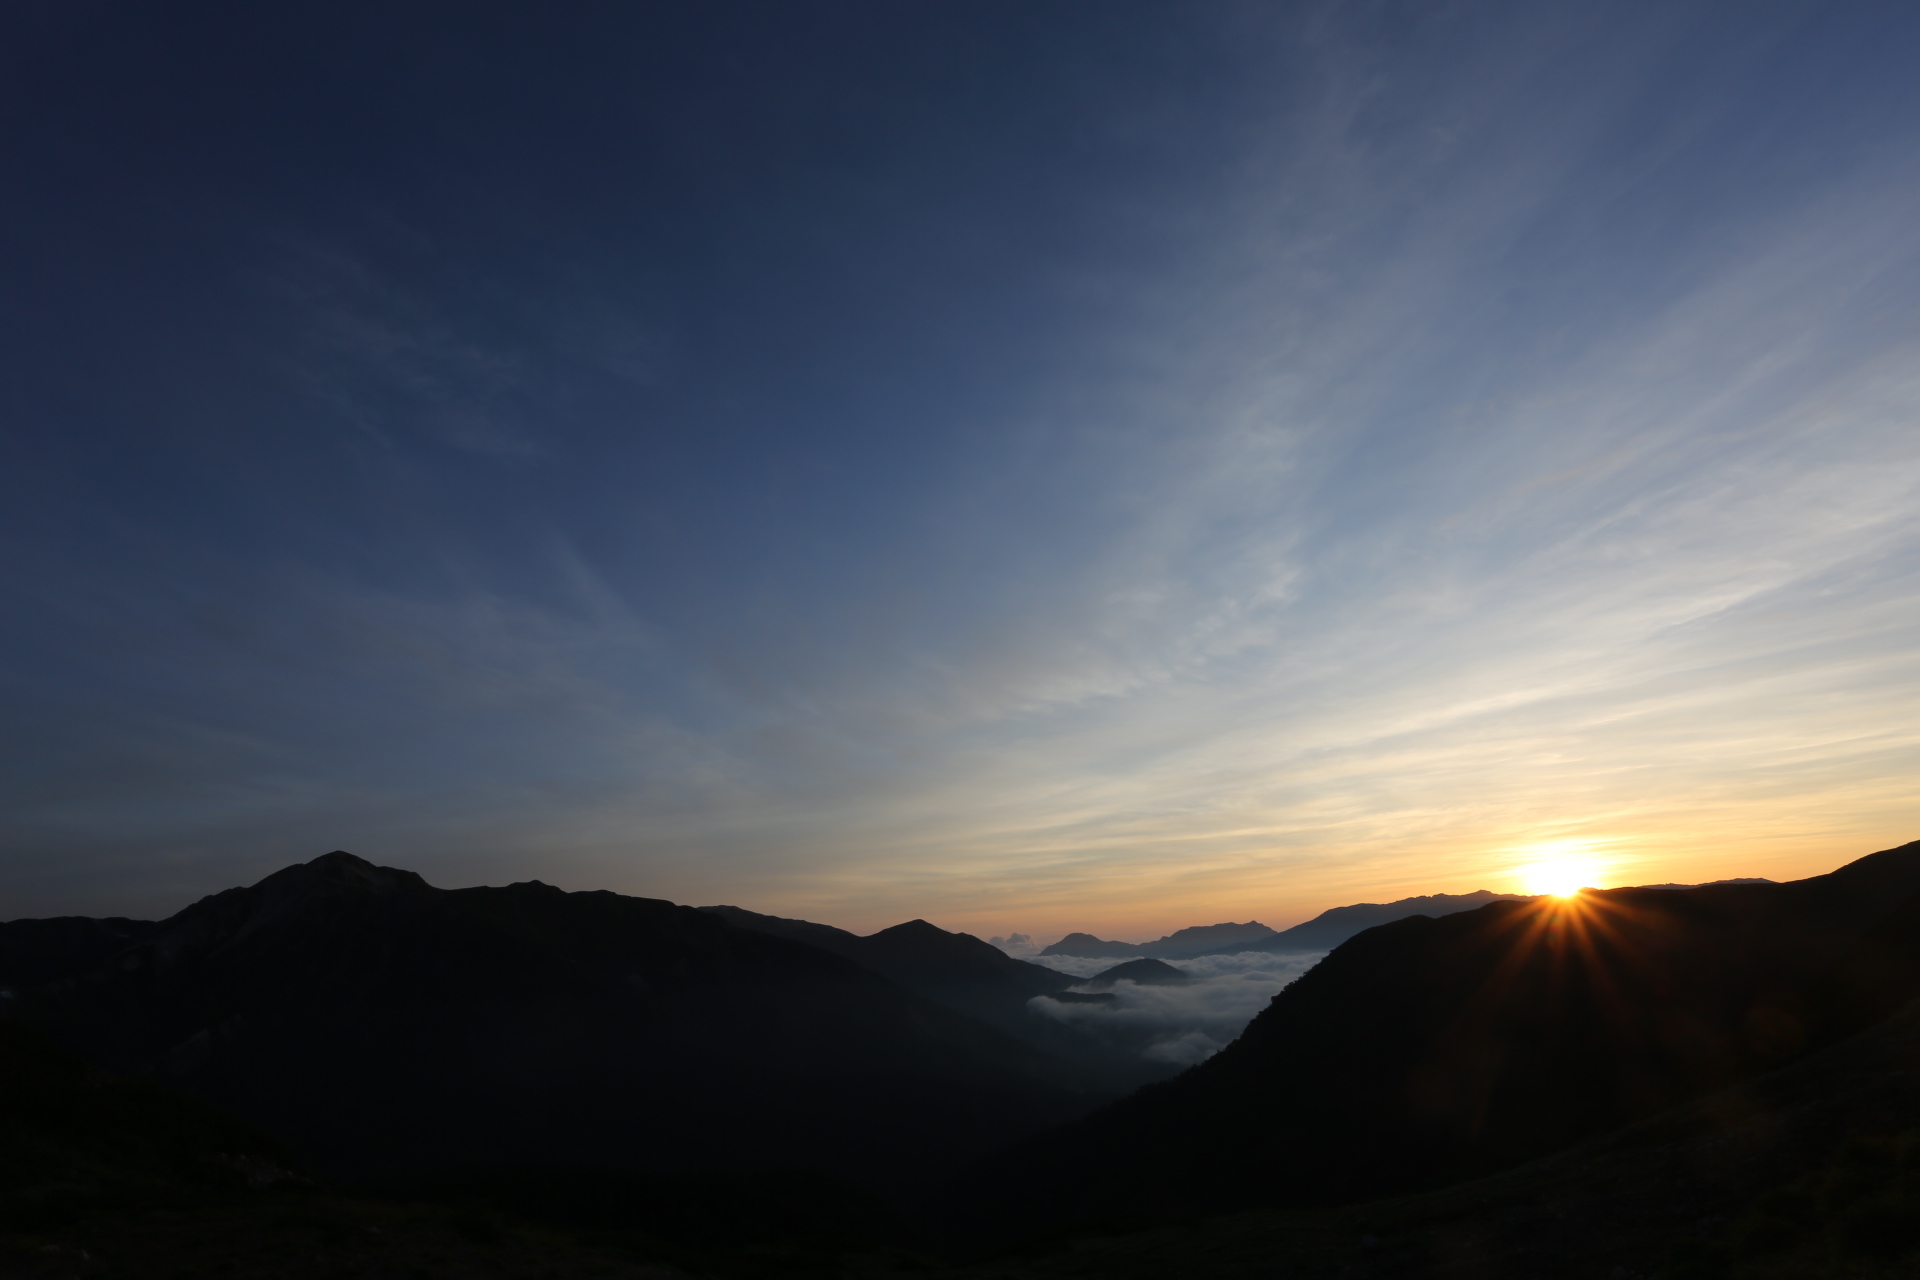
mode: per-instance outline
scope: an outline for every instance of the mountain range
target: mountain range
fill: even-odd
[[[1083,980],[1039,964],[1016,959],[976,937],[944,931],[919,919],[864,936],[822,924],[755,913],[733,906],[699,907],[738,928],[804,942],[861,965],[904,988],[994,1028],[1037,1051],[1071,1066],[1085,1086],[1119,1095],[1175,1073],[1173,1066],[1121,1050],[1112,1042],[1036,1014],[1028,1005],[1035,996],[1060,997]]]
[[[963,1247],[1118,1223],[1184,1222],[1245,1207],[1338,1205],[1456,1185],[1514,1199],[1537,1181],[1515,1166],[1606,1135],[1684,1126],[1699,1161],[1787,1104],[1810,1135],[1830,1090],[1863,1118],[1883,1113],[1875,1080],[1899,1078],[1883,1033],[1920,995],[1920,841],[1806,880],[1588,891],[1572,899],[1497,899],[1472,909],[1396,919],[1353,935],[1274,999],[1233,1044],[1200,1065],[1121,1097],[1088,1045],[1054,1054],[1035,1002],[1101,1021],[1115,983],[1167,984],[1174,1000],[1187,975],[1159,958],[1133,957],[1086,981],[1007,957],[989,944],[917,920],[863,937],[809,922],[524,882],[500,888],[437,890],[415,875],[336,852],[198,902],[165,921],[37,919],[0,925],[0,1072],[10,1193],[35,1221],[74,1215],[45,1196],[123,1202],[290,1180],[289,1165],[369,1187],[496,1170],[513,1203],[572,1221],[661,1223],[726,1210],[742,1193],[717,1177],[766,1176],[767,1195],[702,1229],[734,1234],[755,1222],[868,1221],[834,1175],[917,1202]],[[1209,1232],[1240,1259],[1194,1275],[1271,1272],[1273,1249],[1225,1228]],[[1784,1153],[1719,1183],[1749,1198],[1795,1170]],[[1507,1240],[1533,1237],[1504,1219],[1458,1229]],[[1643,1136],[1636,1167],[1668,1169],[1672,1162]],[[1103,1245],[1087,1263],[1104,1275],[1123,1254]],[[1830,1064],[1812,1077],[1780,1074],[1811,1057]],[[1619,1256],[1655,1257],[1651,1234]]]
[[[1231,1046],[1180,1076],[1028,1142],[998,1162],[1045,1169],[1060,1198],[1046,1209],[1046,1221],[1223,1210],[1246,1204],[1347,1201],[1476,1177],[1655,1113],[1834,1043],[1887,1017],[1920,995],[1920,841],[1806,880],[1582,892],[1576,899],[1499,900],[1465,912],[1400,919],[1352,937],[1276,997]],[[973,1190],[1005,1220],[1031,1211],[982,1178]]]
[[[1144,957],[1166,960],[1254,951],[1280,953],[1327,951],[1370,927],[1417,915],[1439,916],[1475,909],[1494,901],[1518,899],[1523,896],[1482,890],[1462,895],[1435,894],[1408,898],[1385,904],[1358,904],[1330,909],[1303,923],[1280,932],[1257,922],[1220,924],[1183,928],[1154,941],[1138,944],[1104,940],[1082,932],[1071,933],[1040,951],[1042,956],[1113,959]]]
[[[1178,959],[1258,949],[1258,944],[1276,936],[1275,931],[1257,921],[1243,924],[1227,923],[1184,928],[1152,942],[1137,944],[1103,940],[1086,933],[1075,932],[1044,948],[1040,955],[1106,959],[1148,958]]]
[[[825,948],[732,925],[716,913],[605,892],[567,893],[535,881],[498,888],[436,889],[416,875],[336,852],[210,897],[161,922],[17,921],[0,927],[0,1006],[91,1062],[124,1075],[172,1083],[286,1141],[302,1162],[341,1177],[379,1181],[457,1169],[548,1166],[673,1170],[821,1167],[899,1186],[1112,1098],[1075,1067]],[[924,925],[874,943],[904,973],[923,944],[940,971],[946,948],[988,966],[1005,960]]]
[[[1421,895],[1382,904],[1364,903],[1332,908],[1300,924],[1278,932],[1258,922],[1188,927],[1150,942],[1139,944],[1104,940],[1083,932],[1073,932],[1041,950],[1040,955],[1099,959],[1141,957],[1164,959],[1189,959],[1207,955],[1248,952],[1301,953],[1330,950],[1367,929],[1413,916],[1438,917],[1476,909],[1492,902],[1518,900],[1530,896],[1478,890],[1470,893]],[[1741,878],[1709,882],[1715,884],[1773,883],[1763,878]],[[1651,889],[1679,890],[1703,886],[1682,884],[1640,886]]]

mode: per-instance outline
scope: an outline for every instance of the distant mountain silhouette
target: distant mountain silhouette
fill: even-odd
[[[1016,959],[972,935],[945,931],[919,919],[864,936],[817,923],[760,914],[732,906],[700,907],[738,927],[809,943],[867,967],[901,986],[994,1027],[1054,1057],[1075,1065],[1089,1086],[1119,1094],[1171,1074],[1170,1067],[1116,1051],[1111,1046],[1034,1012],[1028,1005],[1035,996],[1060,994],[1083,980],[1044,966]]]
[[[1520,900],[1526,895],[1501,894],[1480,890],[1462,895],[1437,894],[1417,896],[1383,904],[1358,904],[1330,909],[1308,921],[1261,940],[1244,949],[1279,953],[1329,951],[1368,928],[1415,916],[1440,917],[1480,908],[1492,902]]]
[[[1772,884],[1777,882],[1761,877],[1741,877],[1704,882],[1696,884],[1668,883],[1632,886],[1636,888],[1664,890],[1678,890],[1705,887],[1709,885],[1740,884]]]
[[[605,892],[567,893],[534,881],[500,888],[434,889],[418,876],[337,852],[206,899],[151,927],[104,926],[117,948],[82,926],[7,927],[9,940],[47,939],[43,954],[10,953],[13,972],[35,978],[1,1003],[7,1015],[33,1021],[90,1062],[175,1084],[288,1141],[301,1160],[351,1177],[386,1178],[438,1170],[540,1165],[669,1170],[829,1167],[898,1185],[1097,1103],[1065,1065],[816,946],[734,927],[712,912]],[[79,959],[78,968],[46,980],[54,954]]]
[[[1117,965],[1103,971],[1087,981],[1093,987],[1109,986],[1123,980],[1142,985],[1169,985],[1186,983],[1193,980],[1189,974],[1158,959],[1142,958]]]
[[[1459,895],[1437,894],[1412,897],[1384,904],[1359,904],[1327,910],[1313,919],[1253,943],[1245,949],[1280,953],[1328,951],[1368,928],[1417,915],[1439,917],[1479,908],[1495,901],[1522,901],[1530,896],[1481,890]],[[1762,878],[1739,878],[1707,882],[1713,884],[1770,884],[1775,882]],[[1636,887],[1673,890],[1704,887],[1696,884],[1662,884]]]
[[[1043,949],[1040,954],[1044,956],[1060,956],[1076,958],[1121,959],[1143,956],[1145,944],[1140,944],[1103,940],[1093,935],[1082,932],[1073,932]]]
[[[1053,1221],[1136,1210],[1214,1211],[1247,1203],[1352,1199],[1469,1177],[1532,1157],[1747,1077],[1875,1024],[1920,995],[1920,841],[1800,882],[1592,891],[1569,904],[1556,899],[1501,901],[1439,918],[1414,916],[1361,932],[1276,996],[1233,1045],[1185,1073],[997,1158],[996,1165],[1042,1168],[1065,1201],[1046,1210]],[[1014,1218],[1027,1211],[1005,1191],[976,1184],[974,1193]],[[1176,1164],[1185,1172],[1175,1184],[1159,1174]]]
[[[1043,949],[1041,954],[1082,958],[1111,958],[1146,957],[1162,959],[1180,959],[1258,949],[1255,944],[1274,936],[1275,931],[1257,921],[1243,924],[1227,923],[1183,928],[1152,942],[1137,944],[1106,941],[1085,933],[1073,933]]]
[[[1437,917],[1475,909],[1495,901],[1520,899],[1526,895],[1500,894],[1482,890],[1462,895],[1437,894],[1414,897],[1383,904],[1358,904],[1334,908],[1288,930],[1276,931],[1257,922],[1188,927],[1151,942],[1137,944],[1104,940],[1082,932],[1071,933],[1042,950],[1041,955],[1096,959],[1142,957],[1165,959],[1190,959],[1208,955],[1257,951],[1281,953],[1328,951],[1367,928],[1416,915]]]

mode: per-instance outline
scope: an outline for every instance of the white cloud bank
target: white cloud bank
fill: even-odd
[[[1037,996],[1028,1007],[1117,1047],[1151,1060],[1184,1066],[1200,1062],[1230,1044],[1279,991],[1315,964],[1324,953],[1282,954],[1249,952],[1184,960],[1175,965],[1193,979],[1186,984],[1145,986],[1124,980],[1111,985],[1112,1001],[1073,1004]],[[1071,957],[1046,957],[1039,962],[1075,976],[1089,977],[1119,962]],[[1075,991],[1091,991],[1084,983]]]

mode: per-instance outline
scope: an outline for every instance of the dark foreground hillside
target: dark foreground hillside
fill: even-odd
[[[1883,1024],[1796,1062],[1514,1169],[1436,1190],[1342,1205],[1260,1209],[1235,1214],[1117,1217],[1101,1231],[1056,1232],[1021,1249],[940,1274],[944,1280],[1403,1280],[1890,1280],[1920,1274],[1920,1008],[1911,1008]]]
[[[815,1168],[896,1190],[931,1183],[968,1158],[1101,1102],[1061,1064],[844,959],[795,942],[734,928],[700,910],[608,893],[568,893],[537,883],[448,891],[338,852],[207,899],[110,947],[87,941],[80,970],[51,981],[0,973],[17,991],[5,1006],[90,1062],[129,1076],[169,1082],[284,1140],[297,1160],[331,1175],[388,1183],[428,1175],[531,1168],[591,1168],[653,1174]]]
[[[659,1257],[674,1254],[673,1246],[630,1237],[611,1249],[467,1202],[441,1205],[343,1199],[291,1168],[285,1148],[232,1117],[164,1086],[120,1079],[91,1067],[19,1023],[0,1021],[0,1278],[176,1280],[194,1276],[269,1275],[288,1280],[354,1275],[365,1280],[460,1276],[480,1280],[555,1274],[623,1280],[667,1280],[683,1272]]]
[[[0,1043],[0,1276],[605,1277],[946,1276],[951,1280],[1252,1280],[1260,1278],[1715,1280],[1912,1275],[1920,1256],[1920,849],[1910,845],[1801,883],[1601,894],[1559,911],[1529,902],[1370,930],[1276,1000],[1241,1042],[1177,1080],[1038,1138],[1017,1139],[1057,1086],[1058,1065],[837,957],[668,904],[529,886],[448,892],[338,854],[213,898],[158,926],[64,921],[7,929]],[[873,1182],[930,1185],[994,1137],[953,1132],[984,1120],[1017,1137],[912,1213],[820,1171],[839,1162]],[[131,1067],[250,1099],[257,1127],[160,1084],[122,1079],[53,1046],[21,1013]],[[358,1199],[302,1160],[309,1150],[358,1177]],[[392,1189],[410,1167],[441,1174]],[[822,1146],[782,1149],[812,1127]],[[37,984],[57,962],[81,969]]]
[[[1079,1221],[1213,1212],[1257,1204],[1341,1202],[1476,1177],[1567,1146],[1752,1076],[1874,1025],[1920,993],[1920,843],[1869,856],[1831,874],[1789,884],[1728,884],[1685,890],[1621,890],[1587,894],[1574,901],[1504,902],[1438,919],[1416,917],[1365,931],[1277,996],[1234,1045],[1180,1077],[1026,1144],[999,1164],[1044,1170],[1056,1197],[1039,1213],[984,1173],[966,1196],[980,1225],[1012,1237]]]
[[[1544,1275],[1579,1280],[1770,1280],[1911,1276],[1920,1240],[1920,1011],[1911,1010],[1832,1049],[1522,1168],[1447,1189],[1369,1203],[1182,1219],[1144,1230],[1061,1236],[1017,1253],[949,1270],[850,1222],[811,1231],[802,1219],[819,1209],[798,1184],[786,1188],[793,1212],[750,1233],[673,1231],[674,1220],[739,1192],[723,1182],[628,1188],[622,1216],[594,1206],[569,1220],[551,1210],[582,1188],[564,1181],[518,1203],[465,1199],[443,1204],[341,1198],[290,1173],[277,1146],[230,1119],[159,1087],[110,1080],[16,1026],[0,1025],[0,1207],[0,1277],[162,1279],[224,1275],[401,1280],[551,1276],[619,1279],[926,1276],[927,1280],[1335,1280],[1521,1280]],[[1047,1183],[1044,1173],[1025,1173],[1023,1184]]]

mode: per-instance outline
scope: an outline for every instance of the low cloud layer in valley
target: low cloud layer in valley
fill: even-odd
[[[1077,993],[1111,995],[1113,999],[1083,1002],[1037,997],[1029,1005],[1036,1013],[1064,1022],[1123,1051],[1135,1052],[1148,1059],[1185,1067],[1203,1060],[1232,1042],[1277,992],[1318,962],[1324,953],[1277,954],[1247,952],[1183,960],[1174,965],[1192,979],[1182,984],[1144,985],[1122,980],[1098,990],[1085,982],[1073,989]],[[1112,960],[1049,956],[1037,962],[1087,980],[1115,965]]]

